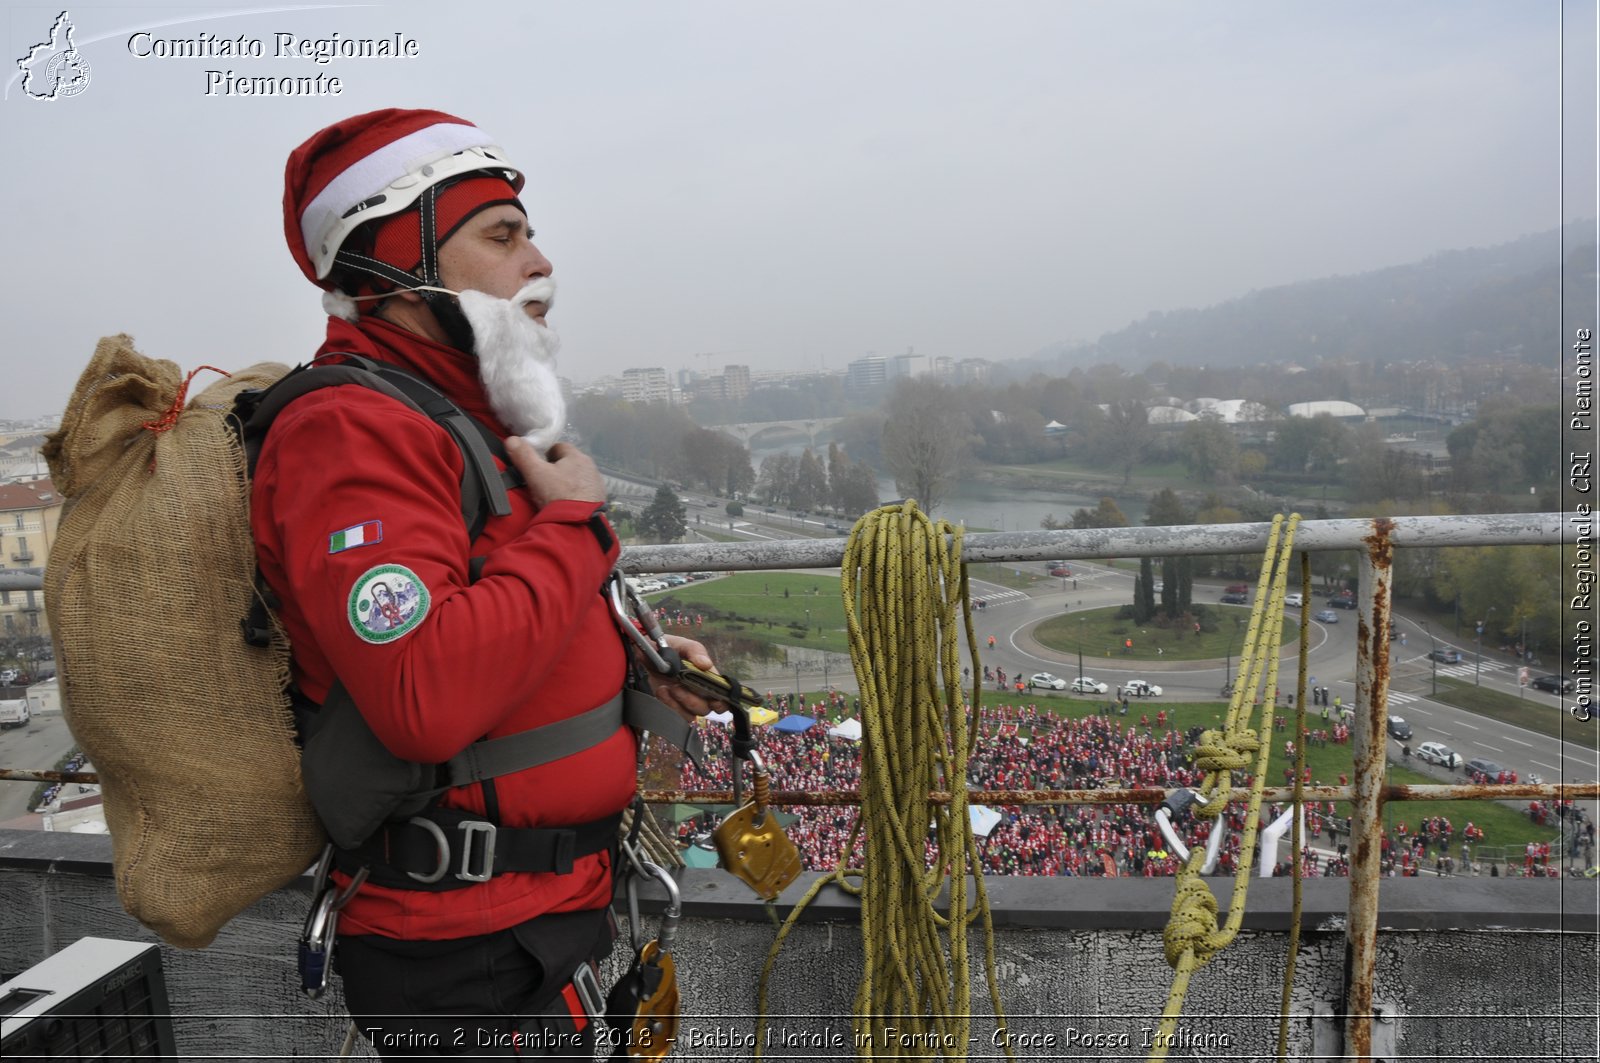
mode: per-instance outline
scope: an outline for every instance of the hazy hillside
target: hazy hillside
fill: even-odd
[[[1379,360],[1521,358],[1548,363],[1572,329],[1592,320],[1595,286],[1593,224],[1569,225],[1567,263],[1562,266],[1562,230],[1551,230],[1496,247],[1442,252],[1419,262],[1362,274],[1321,279],[1257,291],[1213,307],[1153,313],[1090,344],[1050,348],[1021,360],[1047,372],[1100,363],[1142,366],[1157,359],[1172,364],[1242,365],[1267,361],[1309,364],[1320,359]],[[1571,323],[1563,330],[1561,319],[1563,294]]]

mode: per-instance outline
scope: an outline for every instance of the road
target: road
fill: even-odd
[[[1468,761],[1480,757],[1491,759],[1526,779],[1535,774],[1545,781],[1587,782],[1600,778],[1600,752],[1483,716],[1429,697],[1435,664],[1427,656],[1432,645],[1421,625],[1401,614],[1396,622],[1405,639],[1392,641],[1389,715],[1407,720],[1414,730],[1409,746],[1441,740]],[[987,608],[976,613],[981,644],[991,633],[997,637],[996,651],[984,650],[985,663],[998,664],[1012,674],[1048,671],[1070,680],[1078,674],[1078,654],[1042,649],[1027,634],[1039,621],[1070,611],[1122,604],[1131,600],[1133,573],[1075,560],[1071,565],[1078,582],[1052,580],[1051,591],[1033,594],[975,581],[972,596],[986,598]],[[1101,653],[1083,658],[1086,672],[1115,689],[1119,682],[1138,677],[1160,684],[1166,700],[1216,699],[1225,679],[1226,663],[1132,662],[1105,656]],[[1336,610],[1341,620],[1329,625],[1312,620],[1308,645],[1308,675],[1348,705],[1355,701],[1356,657],[1355,612]],[[1463,663],[1437,666],[1438,675],[1467,680],[1477,677],[1484,686],[1515,697],[1519,690],[1515,665],[1489,656],[1476,660],[1471,647],[1462,648]],[[1560,697],[1526,688],[1520,691],[1529,713],[1542,713],[1551,721],[1565,717]],[[1284,659],[1279,687],[1293,686],[1297,661]],[[1195,595],[1202,599],[1220,597],[1222,580],[1214,586],[1196,584]],[[1597,726],[1565,718],[1568,728]],[[1596,802],[1585,802],[1589,814],[1600,811]],[[1042,570],[1042,563],[1018,565]]]
[[[0,767],[28,770],[50,770],[72,747],[72,740],[63,717],[59,712],[34,714],[26,727],[0,732]],[[29,815],[28,801],[37,787],[37,783],[0,781],[0,823]]]

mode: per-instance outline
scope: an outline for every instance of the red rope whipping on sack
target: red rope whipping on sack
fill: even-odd
[[[190,385],[195,376],[201,372],[209,370],[231,379],[231,373],[209,365],[203,365],[190,372],[179,387],[173,402],[160,418],[142,423],[142,427],[156,433],[168,431],[174,427],[185,406]]]

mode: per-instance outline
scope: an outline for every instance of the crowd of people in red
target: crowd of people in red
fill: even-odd
[[[1201,779],[1187,752],[1200,731],[1167,729],[1164,711],[1154,725],[1142,714],[1137,726],[1115,714],[1068,720],[1033,705],[984,707],[978,717],[979,737],[967,772],[973,790],[1076,789],[1107,786],[1172,788],[1197,785]],[[1159,830],[1150,805],[993,806],[1001,819],[977,842],[985,873],[1063,876],[1108,875],[1162,876],[1175,874],[1180,862]],[[771,773],[774,790],[855,791],[862,778],[858,743],[828,734],[829,723],[859,712],[858,703],[836,691],[811,705],[784,695],[768,695],[768,704],[781,715],[806,715],[819,723],[797,734],[758,728],[758,748]],[[1473,869],[1472,849],[1483,841],[1483,831],[1470,820],[1460,832],[1459,864],[1451,846],[1458,832],[1447,817],[1428,817],[1414,830],[1399,821],[1382,838],[1385,875],[1405,876]],[[855,806],[793,806],[782,809],[798,817],[786,829],[808,870],[829,870],[837,865],[856,818]],[[1349,819],[1335,814],[1333,802],[1307,802],[1303,857],[1306,875],[1348,875]],[[706,771],[684,767],[683,789],[727,789],[731,784],[726,728],[708,730]],[[1231,874],[1238,866],[1246,810],[1234,806],[1223,815],[1229,832],[1219,854],[1216,873]],[[1205,845],[1212,822],[1182,814],[1174,821],[1182,839],[1192,848]],[[708,813],[681,822],[677,832],[684,845],[704,836],[715,818]],[[1526,863],[1526,873],[1555,873],[1546,853]],[[860,866],[860,838],[846,858],[847,866]],[[1347,730],[1336,726],[1323,740],[1348,741]],[[1272,805],[1262,821],[1272,823],[1285,808]],[[1274,873],[1291,874],[1292,864],[1279,860]]]

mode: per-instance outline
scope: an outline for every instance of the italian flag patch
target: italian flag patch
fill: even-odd
[[[374,544],[382,541],[383,535],[381,521],[371,521],[335,532],[330,535],[328,552],[331,554],[357,547]]]

